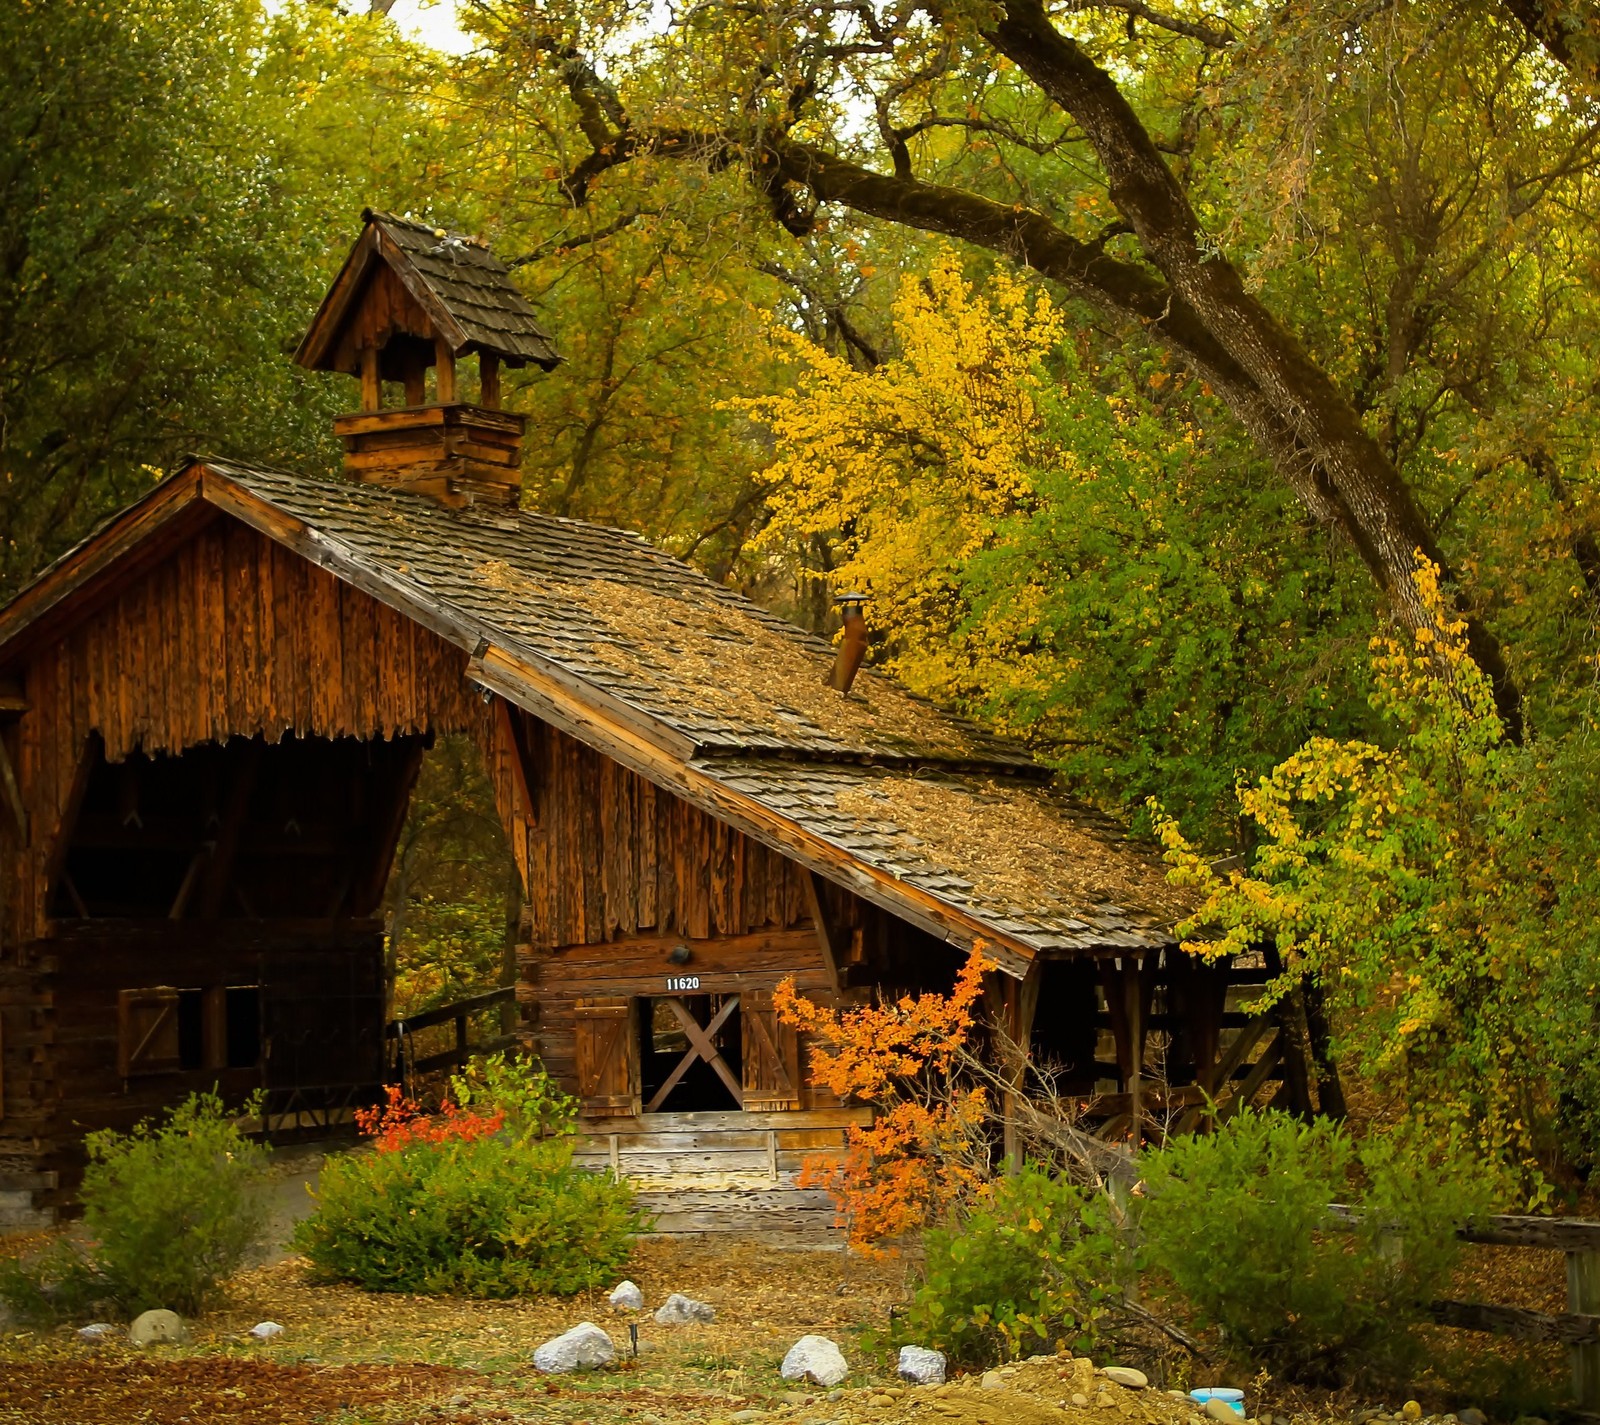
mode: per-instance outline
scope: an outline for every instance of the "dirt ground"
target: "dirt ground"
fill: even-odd
[[[1063,1356],[1034,1359],[988,1377],[954,1377],[946,1387],[906,1388],[893,1377],[894,1352],[864,1343],[863,1333],[886,1334],[891,1312],[909,1297],[913,1270],[904,1259],[867,1259],[840,1251],[796,1251],[734,1240],[645,1238],[628,1271],[644,1292],[646,1311],[618,1316],[600,1291],[587,1296],[492,1302],[376,1294],[308,1282],[304,1263],[284,1248],[292,1222],[308,1210],[320,1152],[285,1152],[275,1166],[273,1249],[262,1264],[230,1281],[226,1306],[193,1323],[189,1344],[138,1352],[119,1337],[100,1345],[82,1342],[73,1328],[0,1330],[0,1425],[437,1425],[519,1420],[557,1425],[757,1425],[855,1425],[859,1422],[1008,1425],[1203,1425],[1193,1405],[1160,1387],[1227,1384],[1246,1388],[1253,1418],[1267,1425],[1349,1425],[1354,1411],[1386,1404],[1347,1397],[1289,1395],[1195,1364],[1180,1351],[1151,1350],[1085,1361]],[[1463,1268],[1460,1294],[1560,1311],[1564,1273],[1558,1257],[1483,1249]],[[606,1328],[619,1352],[615,1367],[581,1376],[543,1377],[533,1370],[530,1356],[541,1342],[586,1319]],[[779,1361],[799,1335],[826,1334],[843,1348],[852,1374],[837,1391],[797,1390],[779,1378]],[[659,1327],[649,1313],[674,1290],[714,1305],[714,1323]],[[1435,1384],[1457,1377],[1450,1360],[1462,1350],[1481,1354],[1486,1340],[1438,1331]],[[1128,1391],[1095,1372],[1108,1364],[1135,1365],[1151,1374],[1152,1388]],[[1477,1401],[1438,1393],[1421,1397],[1430,1416]],[[1561,1348],[1538,1348],[1535,1370],[1565,1374]],[[249,1329],[266,1319],[283,1325],[283,1335],[263,1344]],[[40,1244],[12,1237],[0,1243],[6,1255]],[[633,1355],[628,1325],[638,1326],[638,1355]]]
[[[138,1352],[118,1341],[95,1346],[80,1341],[73,1330],[9,1331],[0,1340],[0,1422],[34,1425],[255,1425],[497,1421],[580,1422],[772,1422],[932,1421],[1086,1425],[1188,1425],[1194,1408],[1153,1390],[1133,1392],[1105,1383],[1088,1363],[1050,1357],[1012,1369],[986,1389],[975,1378],[936,1389],[905,1389],[893,1378],[891,1353],[870,1354],[859,1345],[863,1329],[887,1326],[890,1307],[905,1297],[906,1265],[830,1252],[797,1252],[756,1245],[648,1239],[640,1245],[631,1273],[651,1308],[676,1289],[712,1303],[718,1318],[711,1324],[668,1327],[613,1312],[602,1297],[485,1302],[368,1294],[351,1288],[309,1285],[300,1260],[286,1257],[235,1278],[227,1307],[195,1323],[189,1344]],[[543,1377],[529,1363],[536,1345],[584,1319],[605,1325],[622,1356],[616,1368],[583,1376]],[[808,1331],[829,1335],[843,1347],[853,1371],[842,1392],[796,1391],[777,1375],[787,1346]],[[268,1344],[251,1339],[248,1328],[267,1318],[284,1325],[284,1334]],[[639,1324],[639,1356],[630,1354],[629,1320]],[[1073,1393],[1090,1398],[1087,1410],[1071,1405]]]

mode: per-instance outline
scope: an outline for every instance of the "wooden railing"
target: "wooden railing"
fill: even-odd
[[[1600,1220],[1496,1214],[1457,1232],[1462,1241],[1480,1244],[1561,1251],[1565,1254],[1567,1275],[1567,1312],[1553,1313],[1474,1302],[1438,1300],[1430,1304],[1429,1314],[1439,1325],[1501,1335],[1524,1341],[1561,1343],[1568,1347],[1578,1412],[1566,1418],[1600,1424]],[[1359,1214],[1348,1206],[1336,1205],[1329,1209],[1336,1224],[1352,1226]]]
[[[474,1043],[470,1042],[469,1021],[474,1014],[514,1001],[514,987],[507,986],[466,997],[458,1001],[391,1022],[386,1028],[386,1039],[391,1046],[388,1058],[392,1080],[400,1083],[408,1097],[412,1095],[417,1076],[443,1069],[461,1066],[471,1054],[492,1052],[509,1047],[515,1042],[515,1036],[502,1034]],[[452,1023],[455,1029],[454,1044],[447,1049],[420,1057],[416,1055],[414,1037],[418,1032]]]

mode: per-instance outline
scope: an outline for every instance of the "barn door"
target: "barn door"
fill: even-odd
[[[120,1077],[173,1072],[182,1067],[179,1015],[180,992],[175,988],[153,987],[121,990],[118,996],[118,1064]]]
[[[576,1063],[581,1112],[584,1116],[637,1115],[641,1110],[641,1084],[636,1001],[623,997],[578,999],[575,1012],[576,1034]]]
[[[780,1022],[773,1006],[771,991],[746,991],[741,995],[742,1037],[743,1104],[747,1111],[793,1109],[801,1107],[798,1035],[794,1026]]]

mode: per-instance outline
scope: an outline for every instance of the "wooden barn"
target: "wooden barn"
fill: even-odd
[[[976,941],[999,966],[993,1006],[1069,1093],[1095,1094],[1114,1132],[1151,1112],[1192,1111],[1203,1089],[1308,1104],[1303,1063],[1286,1020],[1247,1020],[1236,1003],[1247,966],[1201,967],[1174,952],[1176,905],[1159,864],[1056,792],[1025,752],[937,709],[868,669],[840,692],[833,650],[627,532],[519,509],[521,418],[500,408],[500,367],[558,360],[503,267],[476,241],[370,213],[364,231],[300,349],[301,362],[359,377],[362,409],[336,421],[347,451],[343,475],[319,478],[197,457],[44,572],[0,614],[0,1186],[46,1210],[70,1199],[85,1129],[130,1122],[215,1082],[231,1099],[264,1088],[270,1114],[326,1113],[372,1099],[385,1072],[382,895],[419,762],[432,738],[467,733],[482,750],[526,896],[516,997],[523,1040],[582,1102],[589,1160],[678,1185],[663,1227],[695,1228],[735,1185],[754,1220],[816,1222],[818,1213],[780,1214],[801,1156],[836,1144],[863,1112],[807,1085],[807,1047],[771,1010],[780,979],[830,1001],[948,986]]]

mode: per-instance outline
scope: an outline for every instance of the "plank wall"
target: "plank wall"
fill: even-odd
[[[135,752],[176,752],[201,742],[261,734],[274,743],[289,731],[326,736],[389,737],[406,732],[480,730],[486,712],[465,680],[466,653],[236,521],[220,516],[159,564],[125,584],[55,642],[40,649],[22,671],[29,708],[7,732],[29,816],[30,843],[19,850],[9,817],[0,836],[0,854],[7,866],[5,944],[17,947],[45,934],[51,853],[82,789],[90,733],[99,732],[109,762]]]

